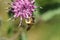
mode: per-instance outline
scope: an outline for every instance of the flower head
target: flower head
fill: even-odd
[[[14,15],[14,17],[19,17],[26,18],[31,17],[33,12],[34,12],[35,8],[34,4],[35,0],[16,0],[12,3],[12,7],[14,10],[13,9]]]

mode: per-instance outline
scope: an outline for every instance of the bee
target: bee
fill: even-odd
[[[34,23],[34,17],[27,17],[29,18],[25,19],[25,21],[27,25],[27,31],[30,30],[31,27]]]

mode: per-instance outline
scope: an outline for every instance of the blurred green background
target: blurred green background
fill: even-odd
[[[35,20],[36,23],[32,26],[32,28],[27,32],[27,35],[28,35],[28,40],[60,40],[60,0],[35,0],[35,5],[43,8],[38,8],[36,10],[38,11],[34,12]],[[12,13],[7,12],[9,11],[8,8],[10,7],[10,5],[8,5],[8,3],[11,3],[11,0],[0,0],[0,40],[1,40],[1,38],[5,38],[6,40],[21,40],[18,34],[19,34],[19,32],[17,32],[18,31],[18,28],[17,27],[19,23],[19,19],[16,20],[14,21],[9,21],[9,22],[7,21],[12,16]],[[14,39],[15,37],[16,39]],[[18,38],[17,35],[18,35]],[[16,37],[17,37],[17,38]]]

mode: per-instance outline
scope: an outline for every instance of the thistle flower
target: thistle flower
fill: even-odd
[[[19,26],[23,25],[22,24],[22,20],[25,19],[25,22],[28,24],[34,23],[34,20],[33,13],[35,10],[35,8],[38,8],[34,5],[35,1],[36,0],[14,0],[14,2],[13,0],[11,4],[10,4],[12,9],[14,10],[11,10],[14,14],[15,15],[7,20],[9,21],[14,18],[20,17],[20,22]]]
[[[17,17],[26,18],[31,17],[33,12],[34,12],[35,8],[34,4],[35,0],[16,0],[12,3],[12,7],[14,10],[13,9],[15,19]]]

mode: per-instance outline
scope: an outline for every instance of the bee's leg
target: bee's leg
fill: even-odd
[[[30,30],[32,25],[31,24],[27,24],[27,26],[26,30],[29,31]]]

